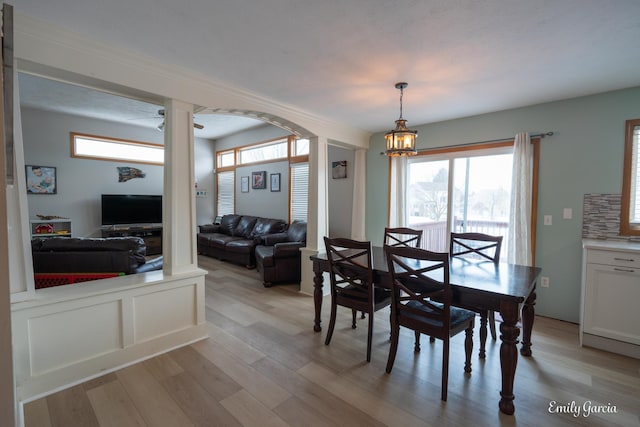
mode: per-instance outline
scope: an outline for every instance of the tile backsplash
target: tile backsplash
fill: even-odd
[[[635,242],[640,242],[640,237],[622,236],[619,234],[621,205],[621,194],[585,194],[583,204],[583,214],[582,237],[590,239],[600,239],[617,240]]]

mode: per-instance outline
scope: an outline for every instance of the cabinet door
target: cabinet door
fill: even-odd
[[[584,332],[629,343],[640,345],[640,283],[640,269],[594,264],[587,264],[585,291],[584,324]]]

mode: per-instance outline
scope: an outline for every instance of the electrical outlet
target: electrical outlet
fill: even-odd
[[[541,277],[541,287],[546,288],[550,287],[549,286],[549,278],[545,276]]]
[[[552,215],[544,215],[544,225],[552,225]]]

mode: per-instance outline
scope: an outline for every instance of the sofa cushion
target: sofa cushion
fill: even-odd
[[[287,231],[288,236],[287,240],[291,242],[306,242],[307,225],[306,221],[294,220],[292,224],[289,227]]]
[[[261,245],[256,247],[255,252],[255,256],[259,263],[264,267],[274,267],[274,246],[265,246]]]
[[[262,218],[258,218],[252,231],[250,235],[251,238],[255,238],[267,235],[268,234],[280,233],[285,231],[287,225],[285,221],[280,219]]]
[[[238,253],[249,253],[253,251],[256,245],[254,241],[249,239],[238,239],[227,242],[225,246],[225,251],[229,252]]]
[[[237,237],[250,238],[251,233],[253,229],[258,218],[253,216],[242,216],[233,231],[232,235]]]
[[[219,230],[219,232],[230,236],[233,235],[233,231],[236,227],[241,218],[241,215],[235,215],[229,214],[231,215],[224,215],[221,220]]]
[[[224,249],[228,243],[238,240],[243,240],[239,237],[229,236],[222,234],[215,233],[207,236],[206,245],[212,247]]]

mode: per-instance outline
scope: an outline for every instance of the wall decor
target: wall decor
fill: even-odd
[[[281,174],[279,173],[274,173],[270,175],[270,191],[273,192],[280,192],[281,190],[281,184],[280,186],[281,178]]]
[[[241,192],[244,193],[248,193],[249,191],[249,176],[244,176],[242,177],[241,178]]]
[[[261,171],[257,172],[252,172],[252,188],[255,189],[266,189],[266,180],[267,172],[265,171]]]
[[[26,165],[27,194],[57,194],[56,168],[54,167],[31,165]]]
[[[118,182],[125,182],[135,178],[145,178],[146,174],[141,170],[136,168],[130,167],[117,167],[118,173]]]
[[[332,178],[335,179],[340,179],[347,178],[347,162],[345,159],[344,161],[340,161],[332,162]]]

